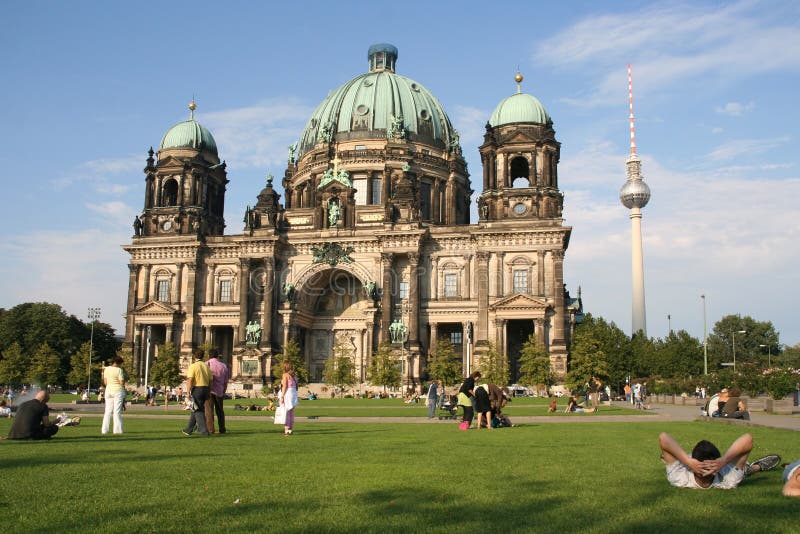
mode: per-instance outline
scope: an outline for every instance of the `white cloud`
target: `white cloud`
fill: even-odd
[[[713,162],[726,161],[737,157],[744,158],[749,158],[781,147],[791,140],[788,136],[783,137],[760,139],[743,139],[733,140],[718,146],[705,156]]]
[[[755,107],[755,103],[751,101],[745,104],[737,102],[730,102],[722,106],[715,107],[715,111],[717,113],[734,117],[738,117],[743,115],[747,112],[752,111]]]
[[[89,210],[94,212],[101,216],[104,220],[109,221],[120,229],[129,227],[137,212],[137,210],[121,201],[108,201],[110,202],[92,203],[87,203],[86,206]]]
[[[657,87],[660,92],[677,84],[696,86],[691,80],[704,78],[727,79],[745,78],[780,69],[800,70],[800,42],[796,17],[783,18],[753,2],[740,2],[720,8],[718,5],[660,4],[625,13],[588,17],[552,36],[537,47],[533,58],[537,63],[565,69],[580,68],[598,79],[595,88],[583,95],[566,97],[561,100],[568,104],[588,107],[618,102],[620,89],[624,84],[624,65],[633,62],[634,85],[638,94],[646,93]]]
[[[114,196],[120,196],[131,190],[131,183],[138,179],[143,179],[142,169],[145,165],[146,158],[141,155],[131,155],[126,157],[114,158],[104,158],[88,161],[71,170],[67,174],[50,181],[57,193],[78,184],[88,184],[94,192]]]

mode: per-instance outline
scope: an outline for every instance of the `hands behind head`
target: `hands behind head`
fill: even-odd
[[[713,459],[702,461],[690,458],[689,468],[697,475],[705,477],[714,475],[721,470],[724,465],[719,459]]]

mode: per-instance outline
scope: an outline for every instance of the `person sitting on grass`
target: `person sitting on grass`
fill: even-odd
[[[49,407],[47,406],[50,396],[46,390],[40,390],[34,398],[21,404],[18,409],[7,439],[16,440],[48,440],[58,432],[60,426],[77,426],[81,422],[79,417],[70,418],[65,415],[58,416],[52,424],[49,419]]]
[[[772,469],[780,463],[780,457],[776,455],[769,455],[749,464],[747,458],[753,447],[753,437],[749,434],[741,435],[722,456],[715,445],[704,439],[696,444],[690,455],[684,451],[674,438],[666,433],[660,433],[659,438],[662,459],[666,464],[666,472],[669,483],[676,487],[699,489],[715,488],[720,489],[732,489],[737,487],[746,475]]]
[[[784,470],[783,475],[784,486],[781,493],[785,496],[796,497],[800,497],[800,460],[797,460],[792,463],[787,465]]]
[[[548,407],[548,413],[552,413],[556,412],[557,398],[556,396],[552,397],[551,401]]]

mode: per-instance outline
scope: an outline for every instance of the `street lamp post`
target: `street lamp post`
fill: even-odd
[[[706,297],[702,293],[701,298],[703,302],[703,316],[704,334],[703,338],[704,358],[704,375],[708,375],[707,340],[707,336],[706,313]]]
[[[768,368],[771,368],[771,345],[760,344],[759,346],[762,348],[768,348]]]
[[[736,349],[735,336],[737,333],[740,334],[745,334],[747,330],[742,330],[738,331],[734,331],[733,330],[732,335],[733,365],[733,369],[735,372],[736,368]]]
[[[93,348],[93,331],[96,320],[100,318],[101,312],[101,308],[88,308],[88,318],[91,322],[90,340],[89,363],[88,368],[87,391],[90,395],[91,383],[91,371]]]

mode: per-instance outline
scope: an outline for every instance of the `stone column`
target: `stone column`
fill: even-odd
[[[215,266],[214,264],[207,265],[206,275],[205,298],[204,302],[207,306],[213,304],[214,286],[215,286],[214,282]]]
[[[440,184],[440,180],[434,179],[432,186],[432,200],[431,219],[435,222],[439,222],[440,211],[441,205],[441,197],[439,193]]]
[[[182,283],[183,263],[178,263],[175,281],[175,285],[173,293],[174,297],[173,303],[180,307],[181,303]]]
[[[552,344],[561,345],[565,343],[564,326],[564,300],[563,277],[563,263],[564,253],[561,249],[552,252],[553,270],[553,295],[555,314],[553,321],[553,335]]]
[[[469,353],[468,331],[469,325],[469,321],[463,321],[462,324],[462,347],[463,355],[464,369],[473,369],[472,361],[467,361],[474,359],[474,352],[471,356]]]
[[[536,337],[537,343],[541,346],[545,346],[544,331],[544,319],[537,318],[533,320],[534,324],[534,332]]]
[[[125,342],[129,343],[133,343],[134,321],[134,316],[132,312],[136,308],[137,300],[138,279],[139,265],[129,264],[129,285],[127,305]]]
[[[489,259],[489,252],[477,252],[477,266],[476,271],[478,291],[478,311],[477,322],[474,334],[476,342],[486,341],[488,334],[488,281],[489,271],[488,267]]]
[[[135,332],[133,342],[133,352],[132,350],[133,370],[143,378],[143,374],[140,372],[142,360],[144,354],[143,349],[145,345],[143,341],[143,333],[144,329],[143,325],[137,324],[135,326]]]
[[[174,327],[173,323],[172,323],[165,325],[166,333],[166,342],[175,344],[174,333]]]
[[[466,288],[465,295],[468,300],[472,300],[472,294],[471,271],[472,270],[471,265],[472,256],[473,255],[469,254],[464,255],[465,265],[464,269],[465,273],[464,279]]]
[[[239,305],[238,344],[243,344],[246,338],[246,330],[249,312],[249,293],[250,277],[249,273],[250,263],[250,258],[240,258],[239,281],[239,288],[240,292]]]
[[[185,299],[185,319],[183,327],[184,333],[182,346],[191,349],[195,344],[194,328],[195,322],[196,298],[195,290],[196,280],[196,263],[187,263],[187,287]]]
[[[384,342],[389,341],[389,326],[391,322],[392,308],[392,270],[394,254],[390,253],[381,253],[382,273],[381,306],[382,311],[381,318],[381,328],[379,338],[379,342]]]
[[[155,192],[155,206],[161,206],[162,187],[163,183],[163,177],[158,175],[156,179]]]
[[[410,268],[409,302],[410,307],[409,316],[409,347],[419,346],[418,324],[419,320],[419,271],[418,267],[420,254],[416,253],[408,253],[409,264]]]
[[[143,302],[145,303],[151,301],[150,292],[150,283],[151,265],[144,265],[143,284]]]
[[[429,354],[435,354],[438,338],[438,323],[432,322],[431,321],[430,326],[431,330],[429,344]]]
[[[497,284],[498,292],[497,297],[502,298],[505,293],[505,278],[504,273],[505,267],[504,260],[505,252],[497,252]]]
[[[432,270],[431,276],[432,280],[432,295],[430,295],[431,300],[438,300],[439,293],[438,292],[438,282],[439,278],[438,267],[439,258],[435,256],[431,258]]]
[[[542,297],[546,296],[545,295],[545,267],[544,269],[545,251],[537,251],[537,294]]]
[[[263,259],[264,273],[264,290],[262,306],[262,322],[261,326],[262,330],[261,347],[265,349],[271,350],[272,346],[271,340],[272,338],[272,318],[275,280],[274,279],[274,259],[270,257]]]

